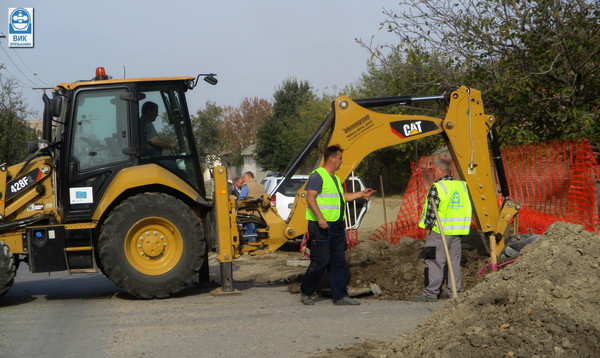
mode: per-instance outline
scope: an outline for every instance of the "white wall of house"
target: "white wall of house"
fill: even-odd
[[[253,172],[256,180],[259,182],[267,176],[267,172],[263,171],[260,167],[256,162],[255,158],[255,154],[256,146],[253,144],[244,149],[241,154],[242,154],[244,162],[241,169],[240,174],[249,171]]]
[[[241,166],[227,167],[228,177],[229,180],[233,180],[234,177],[239,176],[245,172],[250,171],[254,173],[255,179],[259,182],[266,177],[268,173],[265,171],[261,170],[255,159],[255,151],[256,147],[253,143],[242,151],[243,163]],[[207,168],[205,168],[203,175],[207,195],[212,195],[213,188],[214,184],[211,175],[210,171],[214,166],[223,165],[219,158],[215,156],[207,158]]]

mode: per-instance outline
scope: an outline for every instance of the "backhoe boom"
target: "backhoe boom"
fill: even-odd
[[[503,236],[508,224],[521,207],[509,200],[507,190],[503,192],[503,202],[499,208],[497,187],[488,138],[495,122],[494,116],[485,113],[480,91],[462,86],[446,96],[418,97],[390,97],[353,100],[345,96],[339,97],[332,102],[332,109],[321,125],[284,172],[283,177],[288,178],[293,174],[311,149],[330,131],[327,145],[338,144],[344,149],[344,161],[337,173],[342,180],[346,179],[350,174],[367,155],[379,149],[439,134],[444,138],[461,179],[467,182],[470,192],[475,221],[479,229],[489,237],[491,248],[491,262],[495,264],[496,255],[504,246]],[[256,200],[255,210],[264,220],[266,227],[258,230],[263,235],[258,245],[243,248],[241,252],[271,252],[287,241],[305,233],[307,228],[305,216],[306,205],[306,191],[302,187],[298,192],[288,221],[284,221],[269,204],[269,194]],[[367,108],[394,104],[405,104],[427,100],[445,100],[447,105],[446,115],[443,119],[419,115],[406,115],[378,113]],[[233,239],[237,239],[239,233],[220,233],[220,245],[230,246]],[[493,155],[497,166],[502,163],[499,157],[499,150],[494,149]],[[502,188],[506,187],[502,168],[499,178]],[[217,211],[226,209],[217,202]]]

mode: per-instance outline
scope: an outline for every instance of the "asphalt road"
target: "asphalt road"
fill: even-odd
[[[307,357],[313,353],[350,345],[365,339],[390,340],[412,330],[419,321],[442,303],[420,303],[363,299],[360,306],[335,306],[328,300],[318,300],[314,306],[303,306],[298,300],[298,296],[288,293],[283,286],[246,282],[235,282],[234,287],[241,292],[237,295],[217,296],[211,294],[212,288],[195,286],[186,290],[179,296],[161,300],[138,300],[118,292],[115,286],[102,275],[90,274],[69,275],[65,273],[30,274],[26,265],[21,265],[13,287],[0,301],[0,357],[209,357]]]

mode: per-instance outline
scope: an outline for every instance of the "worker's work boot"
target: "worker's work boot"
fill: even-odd
[[[347,296],[333,302],[336,305],[360,305],[360,302],[351,298]]]
[[[438,299],[434,297],[430,297],[422,295],[418,296],[413,297],[413,301],[418,302],[436,302]]]
[[[300,301],[305,305],[314,305],[315,302],[314,301],[311,297],[307,295],[301,294]]]

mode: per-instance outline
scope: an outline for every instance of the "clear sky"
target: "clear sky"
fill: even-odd
[[[1,76],[17,78],[28,106],[40,116],[42,112],[41,91],[32,91],[31,87],[52,87],[59,83],[93,78],[96,67],[103,66],[113,78],[135,77],[195,76],[200,73],[217,73],[218,85],[211,86],[202,81],[188,96],[190,110],[193,114],[209,100],[223,106],[238,106],[245,97],[257,97],[272,100],[273,91],[288,77],[309,81],[317,93],[330,92],[356,82],[365,71],[370,54],[355,42],[355,37],[369,41],[373,35],[375,43],[392,42],[394,37],[378,28],[384,19],[383,9],[397,8],[397,2],[386,0],[302,0],[298,1],[276,0],[173,1],[105,0],[98,1],[68,0],[6,0],[0,10],[0,17],[3,21],[0,31],[8,35],[8,7],[34,7],[34,48],[8,48],[7,39],[0,39],[0,62],[7,68],[0,71]]]

